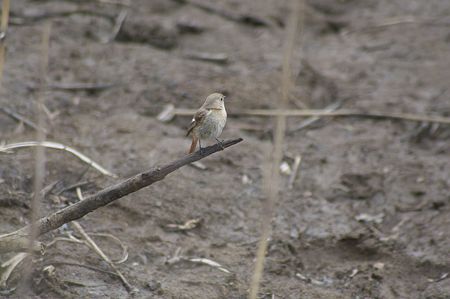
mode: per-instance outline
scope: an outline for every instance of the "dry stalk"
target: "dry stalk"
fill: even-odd
[[[34,245],[38,235],[38,226],[35,224],[40,215],[41,201],[44,194],[40,191],[44,188],[45,170],[45,155],[44,148],[40,147],[37,147],[35,153],[35,162],[33,188],[34,191],[31,203],[30,232],[28,236],[29,242],[28,253],[31,257],[34,252]],[[43,24],[43,31],[41,49],[41,56],[42,54],[40,69],[41,87],[38,96],[36,111],[38,121],[37,122],[38,127],[43,127],[44,123],[44,117],[42,109],[44,103],[46,79],[48,65],[49,47],[51,25],[50,21]],[[31,275],[32,271],[32,260],[24,266],[22,286],[26,286]],[[36,133],[37,142],[42,142],[45,138],[45,132],[39,129]],[[19,293],[25,290],[19,286]]]
[[[298,173],[301,162],[302,159],[300,155],[299,155],[295,157],[292,172],[288,182],[288,189],[292,189],[294,187],[294,183]]]
[[[2,0],[2,12],[1,16],[0,33],[0,40],[2,40],[6,37],[6,33],[8,28],[9,17],[10,11],[10,0]]]
[[[16,112],[6,107],[0,107],[0,110],[12,118],[32,128],[37,131],[37,130],[41,130],[45,132],[46,133],[48,133],[47,130],[43,129],[44,128],[39,128],[37,124]],[[2,47],[1,44],[0,47]],[[2,51],[1,48],[0,51]]]
[[[264,205],[262,219],[263,219],[261,237],[259,242],[256,256],[256,260],[254,272],[250,288],[249,299],[257,299],[258,291],[264,268],[265,254],[267,249],[267,245],[271,230],[271,221],[274,214],[275,206],[278,200],[279,186],[279,166],[282,160],[284,140],[286,128],[286,116],[279,113],[276,117],[276,124],[274,136],[274,141],[272,159],[267,161],[270,166],[270,171],[265,179],[267,199]],[[303,0],[292,0],[292,12],[287,29],[283,59],[281,84],[282,88],[281,93],[281,98],[278,102],[278,109],[283,110],[287,108],[288,96],[291,83],[292,72],[291,67],[293,53],[300,20],[303,22],[303,17],[304,5]]]

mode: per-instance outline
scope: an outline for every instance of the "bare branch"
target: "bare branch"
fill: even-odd
[[[161,166],[136,175],[126,180],[106,188],[93,195],[87,197],[83,200],[40,219],[36,223],[37,234],[42,235],[61,226],[66,223],[79,219],[91,212],[131,193],[135,192],[156,182],[162,180],[169,174],[186,165],[204,158],[223,149],[220,144],[215,144],[196,152]],[[0,235],[0,252],[17,251],[23,251],[27,239],[30,227],[28,226],[7,235]],[[223,141],[222,146],[226,148],[241,142],[242,138]],[[40,244],[36,242],[36,249],[39,249]]]

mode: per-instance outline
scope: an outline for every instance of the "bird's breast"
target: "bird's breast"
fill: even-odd
[[[222,109],[220,110],[212,110],[208,113],[198,131],[201,139],[210,138],[217,138],[221,134],[226,122],[227,115],[226,110]]]

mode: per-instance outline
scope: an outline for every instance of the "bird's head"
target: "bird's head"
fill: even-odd
[[[203,106],[206,109],[224,109],[225,107],[224,100],[225,102],[225,96],[222,94],[218,93],[215,93],[211,94],[207,97]]]

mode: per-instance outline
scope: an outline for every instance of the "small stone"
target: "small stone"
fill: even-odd
[[[291,168],[287,162],[283,161],[280,166],[280,170],[281,174],[286,175],[290,175],[292,172]]]
[[[250,178],[245,174],[242,176],[242,183],[245,185],[252,183],[251,182]]]
[[[300,234],[299,233],[298,229],[296,227],[292,227],[292,229],[290,231],[290,237],[293,239],[298,239]]]
[[[385,264],[381,262],[376,262],[378,263],[373,264],[373,268],[375,268],[375,269],[380,271],[384,269],[385,265]]]
[[[366,222],[368,223],[373,222],[379,224],[383,222],[384,217],[384,213],[380,213],[375,215],[365,214],[367,213],[361,213],[355,217],[356,220],[360,222]]]
[[[155,280],[152,280],[146,283],[148,284],[146,285],[147,289],[153,292],[159,290],[161,288],[161,284],[160,282]]]
[[[304,197],[311,197],[312,196],[312,192],[310,191],[305,191],[303,194]]]

